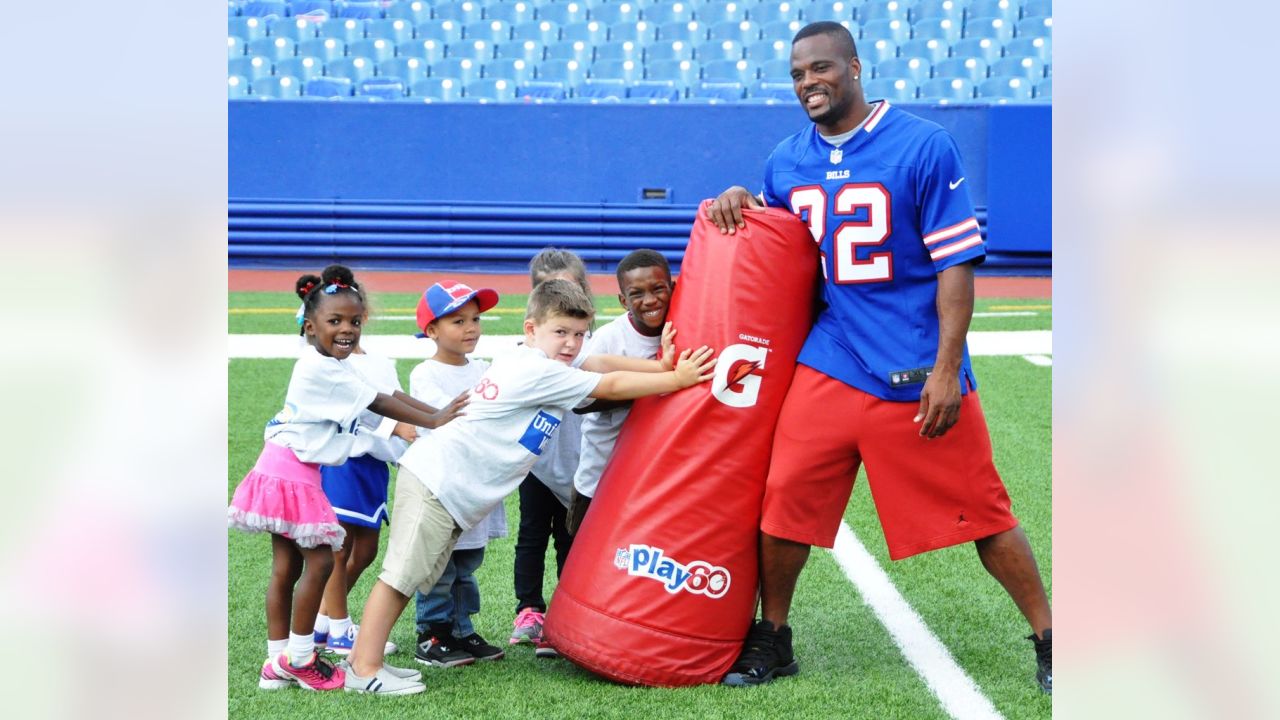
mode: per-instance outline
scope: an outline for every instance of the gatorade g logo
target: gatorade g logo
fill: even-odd
[[[767,351],[764,347],[742,344],[732,344],[720,352],[717,362],[711,392],[716,399],[729,406],[739,408],[753,407],[757,402],[761,380],[761,376],[755,372],[764,368]]]
[[[722,598],[729,588],[731,577],[727,569],[700,560],[684,565],[666,556],[662,549],[640,544],[631,544],[628,549],[619,548],[615,553],[614,566],[627,571],[628,575],[637,576],[659,581],[668,593],[674,594],[682,590],[716,599]]]

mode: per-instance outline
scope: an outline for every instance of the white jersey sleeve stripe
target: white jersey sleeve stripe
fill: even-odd
[[[983,241],[980,235],[976,234],[967,239],[937,250],[930,254],[931,259],[935,261],[949,256],[982,243]]]
[[[971,217],[963,221],[954,225],[936,231],[923,237],[923,241],[926,246],[940,242],[963,234],[971,230],[977,230],[979,226],[975,217]]]

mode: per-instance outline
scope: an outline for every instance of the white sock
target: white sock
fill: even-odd
[[[331,619],[329,626],[331,636],[337,637],[341,637],[345,636],[348,630],[353,624],[350,616],[338,619]]]
[[[267,657],[273,659],[277,657],[287,649],[288,643],[288,639],[282,639],[276,640],[268,639],[267,646]]]
[[[327,634],[330,632],[330,620],[329,616],[322,614],[318,613],[314,629],[316,633]]]
[[[314,638],[311,633],[300,635],[290,632],[288,643],[288,652],[290,661],[295,667],[299,667],[309,662],[315,649]]]

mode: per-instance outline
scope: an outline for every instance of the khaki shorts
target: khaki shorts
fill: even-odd
[[[390,535],[379,580],[406,596],[413,596],[415,589],[428,594],[443,573],[462,530],[439,501],[414,474],[401,466],[397,477]]]

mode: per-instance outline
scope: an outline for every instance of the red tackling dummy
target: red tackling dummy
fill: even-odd
[[[711,345],[718,358],[714,380],[676,393],[636,400],[576,539],[545,618],[544,637],[567,658],[593,672],[629,685],[680,686],[718,682],[735,660],[754,615],[757,596],[757,546],[762,497],[776,419],[800,349],[811,325],[817,248],[806,226],[792,214],[779,209],[743,213],[748,227],[725,236],[704,216],[705,204],[697,214],[668,316],[677,329],[677,349]]]

